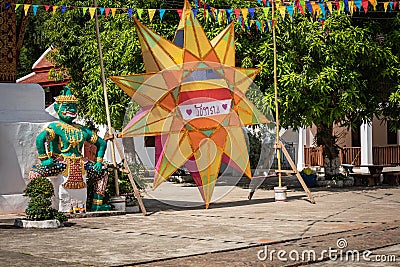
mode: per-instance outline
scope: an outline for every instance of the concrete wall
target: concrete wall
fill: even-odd
[[[12,213],[24,211],[28,200],[22,195],[28,181],[28,177],[29,171],[32,165],[38,163],[35,141],[36,136],[43,130],[48,123],[55,120],[44,109],[44,93],[42,88],[36,84],[16,84],[0,83],[0,183],[0,213]]]

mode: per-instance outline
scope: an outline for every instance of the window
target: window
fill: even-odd
[[[387,144],[397,144],[397,130],[394,130],[395,123],[392,121],[388,121],[387,124]]]
[[[356,127],[351,129],[351,146],[354,147],[361,147],[361,142],[360,131],[361,123],[357,123]]]

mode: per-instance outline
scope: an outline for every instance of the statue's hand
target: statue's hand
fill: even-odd
[[[42,160],[41,163],[42,165],[48,167],[52,167],[54,165],[54,161],[53,158],[47,158],[49,159]]]
[[[102,163],[100,162],[96,162],[93,167],[93,169],[97,171],[98,172],[100,172],[102,169]]]

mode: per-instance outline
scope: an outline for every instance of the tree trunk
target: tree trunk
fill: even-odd
[[[13,9],[13,6],[10,6],[7,10],[6,5],[8,3],[12,4],[16,1],[4,0],[0,0],[0,82],[16,82],[17,60],[16,33],[16,15]]]
[[[340,162],[339,155],[339,150],[337,144],[336,145],[337,138],[334,134],[333,129],[333,125],[319,124],[321,125],[317,125],[316,144],[323,147],[324,166],[325,176],[331,176],[339,173]]]

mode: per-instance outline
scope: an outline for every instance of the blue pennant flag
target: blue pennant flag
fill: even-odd
[[[99,10],[100,10],[100,14],[103,15],[105,8],[104,7],[100,7]]]
[[[32,6],[33,8],[33,12],[34,16],[36,16],[38,7],[38,5],[34,5]]]
[[[249,8],[248,10],[250,14],[252,20],[253,19],[254,19],[255,8]]]
[[[161,9],[159,10],[160,16],[160,21],[162,21],[162,19],[166,10],[165,9]]]
[[[127,12],[128,10],[128,14],[129,18],[132,18],[133,8],[128,8]]]
[[[63,15],[66,10],[68,8],[65,6],[61,6],[61,11]]]
[[[231,17],[233,10],[231,9],[226,9],[226,12],[228,23],[232,22],[231,21]]]

